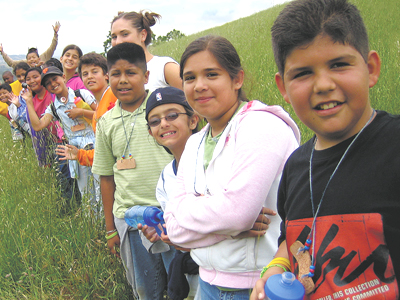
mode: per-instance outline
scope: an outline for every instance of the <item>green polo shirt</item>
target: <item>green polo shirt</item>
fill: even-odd
[[[155,206],[160,206],[155,196],[156,186],[162,169],[174,158],[155,142],[155,141],[149,134],[145,117],[145,109],[148,95],[142,105],[132,113],[121,109],[119,100],[116,101],[115,107],[101,117],[97,125],[96,134],[95,152],[92,172],[101,176],[109,176],[113,175],[116,186],[114,197],[113,213],[116,218],[123,218],[126,210],[134,205]],[[129,138],[134,123],[134,127],[130,141],[130,152],[136,163],[136,168],[132,169],[120,170],[117,169],[117,160],[120,160],[122,156],[127,144],[125,133]],[[128,158],[129,152],[127,149],[124,157]],[[122,112],[123,121],[122,123],[121,113]],[[125,132],[123,126],[124,122],[125,126]]]

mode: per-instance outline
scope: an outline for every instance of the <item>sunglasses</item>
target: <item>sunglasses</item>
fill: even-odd
[[[187,115],[187,113],[182,113],[172,112],[168,114],[165,117],[161,118],[153,118],[149,120],[148,125],[151,127],[155,127],[161,124],[161,120],[164,119],[169,122],[176,120],[179,116],[180,115]]]

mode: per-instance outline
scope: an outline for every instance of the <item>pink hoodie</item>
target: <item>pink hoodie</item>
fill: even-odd
[[[179,165],[176,196],[167,204],[164,216],[167,226],[168,235],[172,242],[181,246],[191,248],[191,256],[200,265],[200,275],[203,280],[211,284],[227,288],[252,288],[259,277],[262,267],[269,263],[276,251],[280,222],[279,216],[269,217],[272,221],[266,234],[260,238],[231,239],[243,231],[251,229],[263,205],[276,211],[277,191],[284,164],[292,152],[298,147],[300,140],[300,133],[295,123],[280,106],[268,106],[258,101],[252,101],[245,105],[228,124],[219,140],[214,151],[213,157],[206,171],[203,166],[205,136],[209,129],[209,125],[188,140]]]

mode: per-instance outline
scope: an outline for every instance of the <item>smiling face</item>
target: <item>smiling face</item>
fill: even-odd
[[[30,67],[35,67],[39,64],[40,60],[39,56],[36,53],[32,52],[27,55],[27,63],[28,63]]]
[[[93,65],[82,65],[81,70],[81,74],[82,80],[86,88],[93,93],[100,92],[104,90],[108,85],[107,81],[108,79],[108,74],[104,74],[103,70],[101,67]]]
[[[58,75],[50,75],[46,77],[45,76],[44,85],[47,91],[54,94],[58,97],[64,96],[68,95],[68,90],[65,84],[65,75],[62,76]]]
[[[27,73],[26,76],[25,80],[26,82],[33,92],[38,93],[44,88],[41,84],[41,75],[38,71],[34,70]]]
[[[213,123],[221,123],[223,126],[227,124],[237,108],[238,100],[238,91],[241,87],[243,83],[243,71],[240,71],[238,75],[235,79],[231,79],[227,71],[221,66],[213,55],[208,51],[201,51],[189,57],[186,62],[183,72],[183,87],[186,98],[192,108],[202,116],[206,117],[213,128]]]
[[[10,103],[10,92],[5,89],[0,89],[0,100],[1,102],[9,105]]]
[[[157,143],[170,149],[170,150],[176,157],[176,153],[182,153],[187,140],[190,136],[197,125],[198,120],[197,116],[192,116],[191,118],[187,115],[184,107],[179,104],[172,103],[170,104],[166,104],[160,105],[151,110],[148,116],[149,123],[155,119],[161,119],[161,123],[158,125],[150,128],[149,132],[155,139]],[[178,117],[172,121],[167,121],[165,117],[173,113],[179,113]]]
[[[24,83],[25,81],[26,70],[22,69],[17,69],[15,72],[15,74],[17,78],[20,83]]]
[[[149,72],[147,71],[144,73],[142,69],[138,67],[134,64],[129,63],[127,60],[119,59],[109,70],[110,86],[115,96],[119,99],[121,103],[121,107],[125,110],[132,112],[138,108],[145,98],[146,94],[144,86],[148,81]]]
[[[78,51],[75,49],[71,49],[67,51],[66,51],[62,57],[61,56],[60,60],[66,70],[73,70],[75,71],[79,64],[79,62],[80,60]]]
[[[134,43],[143,46],[147,35],[146,30],[138,31],[138,29],[133,27],[130,21],[122,18],[117,20],[112,24],[111,33],[111,43],[113,47],[118,44],[125,42]]]
[[[286,60],[283,78],[280,74],[276,74],[276,83],[286,102],[291,104],[296,114],[304,124],[316,133],[317,139],[317,149],[324,149],[332,146],[358,133],[368,121],[373,111],[369,99],[369,88],[375,85],[379,77],[380,65],[379,57],[375,51],[370,51],[367,64],[359,52],[352,46],[335,43],[327,36],[319,36],[310,44],[293,50]]]

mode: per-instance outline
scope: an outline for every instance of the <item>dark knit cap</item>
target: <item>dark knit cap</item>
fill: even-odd
[[[166,87],[162,88],[159,88],[153,91],[149,97],[147,101],[146,108],[146,121],[148,121],[148,116],[152,109],[160,105],[167,104],[179,104],[193,112],[193,110],[186,100],[185,96],[183,91],[177,88],[173,87]]]

